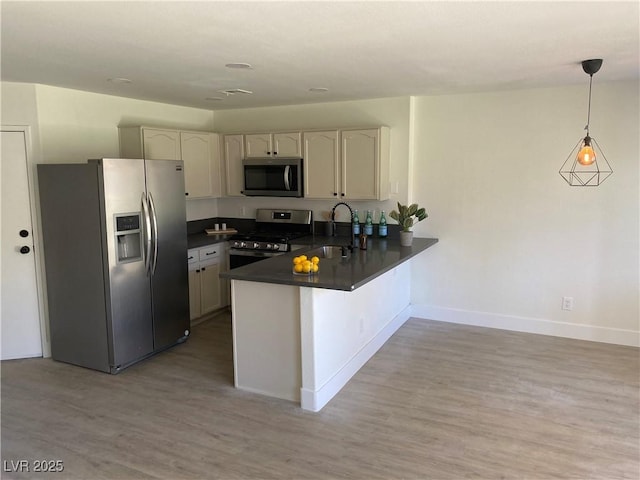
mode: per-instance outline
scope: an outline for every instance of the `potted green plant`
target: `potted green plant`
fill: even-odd
[[[427,218],[428,216],[424,208],[419,207],[418,204],[412,204],[408,206],[398,203],[397,202],[398,210],[391,211],[389,215],[392,219],[396,220],[402,229],[400,233],[400,242],[401,246],[411,246],[413,237],[413,233],[411,229],[414,224]]]

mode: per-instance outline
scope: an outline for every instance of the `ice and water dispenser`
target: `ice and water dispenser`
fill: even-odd
[[[140,225],[141,217],[139,213],[115,214],[117,257],[118,263],[132,262],[142,260],[142,239]]]

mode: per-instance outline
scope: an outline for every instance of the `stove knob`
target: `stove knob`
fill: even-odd
[[[265,247],[267,250],[271,250],[273,247],[273,245],[268,243],[267,243]]]
[[[273,246],[273,250],[279,250],[280,246],[279,244],[274,244]]]
[[[260,243],[256,242],[253,243],[253,248],[255,249],[259,249],[260,247]]]
[[[233,243],[233,247],[236,248],[238,248],[240,243],[241,242],[235,241]]]
[[[239,246],[241,248],[246,248],[247,245],[246,242],[242,241]]]

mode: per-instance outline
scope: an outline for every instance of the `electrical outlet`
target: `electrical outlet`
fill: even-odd
[[[562,309],[564,310],[571,311],[573,308],[573,303],[574,301],[573,297],[563,297],[562,300]]]

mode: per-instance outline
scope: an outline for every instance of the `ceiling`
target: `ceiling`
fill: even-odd
[[[545,2],[373,1],[351,2],[254,2],[232,1],[172,2],[13,2],[1,1],[1,80],[36,83],[212,110],[417,95],[436,95],[588,83],[579,63],[583,59],[604,58],[598,81],[639,79],[639,2]],[[251,69],[231,69],[224,65],[239,62],[251,64]],[[244,89],[254,93],[221,94],[221,90]],[[117,83],[107,79],[127,78],[131,83]],[[309,91],[317,87],[329,89],[324,92]]]

